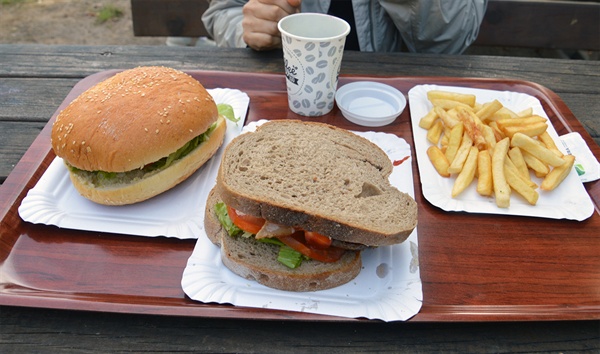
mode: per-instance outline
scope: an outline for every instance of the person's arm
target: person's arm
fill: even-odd
[[[301,0],[251,0],[247,1],[225,0],[223,1],[211,1],[209,8],[202,17],[205,26],[218,46],[233,47],[244,47],[248,46],[256,50],[268,50],[281,46],[281,36],[277,28],[277,24],[280,19],[290,14],[298,12]]]
[[[412,1],[400,0],[380,0],[381,5],[392,19],[409,51],[414,52],[423,52],[457,54],[461,53],[476,39],[487,5],[487,0],[468,0],[463,1],[449,0],[416,0]]]
[[[243,40],[243,32],[242,23],[243,17],[242,8],[249,1],[245,0],[212,0],[208,8],[202,16],[202,20],[207,31],[218,46],[223,47],[246,47],[246,44]]]

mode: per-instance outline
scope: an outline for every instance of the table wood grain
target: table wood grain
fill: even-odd
[[[114,351],[118,350],[149,351],[192,351],[277,352],[290,349],[297,352],[397,351],[465,351],[488,352],[511,351],[595,351],[600,347],[600,325],[597,320],[581,321],[526,321],[502,323],[381,323],[325,324],[311,321],[295,323],[276,321],[261,321],[134,315],[42,309],[8,306],[1,306],[0,311],[0,348],[1,352],[15,352],[30,349],[51,348],[57,351]],[[102,70],[131,68],[140,65],[164,65],[186,70],[213,70],[274,73],[282,73],[281,52],[257,53],[250,50],[209,50],[196,48],[146,47],[108,47],[0,45],[0,177],[3,182],[73,86],[82,78]],[[341,73],[345,75],[414,76],[444,76],[528,80],[546,86],[560,97],[594,139],[598,142],[600,104],[598,100],[600,67],[597,62],[589,62],[518,58],[356,53],[346,54]]]

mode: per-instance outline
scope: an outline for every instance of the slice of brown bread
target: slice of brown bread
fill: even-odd
[[[327,289],[342,285],[352,280],[359,274],[362,265],[359,251],[347,251],[340,260],[334,263],[327,263],[311,260],[305,260],[297,269],[290,269],[277,261],[279,246],[258,242],[252,238],[236,237],[231,237],[221,226],[214,211],[214,205],[221,201],[214,189],[210,193],[207,201],[205,217],[205,228],[207,235],[212,242],[221,247],[221,257],[225,266],[235,273],[247,279],[254,280],[266,286],[287,291],[314,291]]]
[[[221,225],[217,217],[215,210],[215,205],[221,201],[221,199],[216,192],[214,187],[209,193],[207,199],[205,208],[204,223],[204,228],[208,238],[214,244],[220,247],[221,245],[221,233],[226,233],[226,232]]]
[[[219,170],[216,186],[219,194],[226,204],[245,213],[264,218],[270,221],[321,233],[337,240],[374,246],[390,245],[403,242],[417,225],[417,205],[413,198],[390,185],[389,179],[393,166],[386,154],[375,144],[351,132],[327,124],[289,120],[279,120],[265,123],[257,128],[256,132],[243,134],[237,137],[226,147]]]

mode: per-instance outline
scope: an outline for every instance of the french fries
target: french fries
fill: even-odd
[[[558,149],[554,141],[546,131],[538,136],[538,139],[545,144],[547,148],[554,152],[557,156],[562,157],[564,157],[563,156],[562,152]]]
[[[505,138],[497,143],[492,156],[492,174],[494,189],[495,200],[498,207],[507,208],[510,206],[510,199],[511,189],[506,179],[504,172],[505,159],[507,158],[507,154],[510,142],[508,138]]]
[[[443,125],[441,121],[439,120],[438,119],[428,131],[427,134],[427,140],[433,144],[437,144],[440,139],[441,136],[443,131]]]
[[[476,147],[480,150],[486,149],[486,141],[479,127],[481,126],[481,122],[477,116],[473,113],[465,109],[458,109],[457,114],[459,119],[463,124],[465,130],[473,142]]]
[[[537,201],[539,197],[539,193],[533,188],[529,185],[520,177],[518,173],[515,169],[505,168],[506,180],[510,188],[525,198],[530,205],[536,205]]]
[[[533,111],[532,107],[528,107],[530,108],[525,109],[520,112],[519,112],[516,114],[520,117],[528,117],[532,115],[533,115]]]
[[[440,90],[432,90],[427,92],[427,98],[431,101],[438,99],[441,99],[455,101],[473,107],[476,102],[476,96],[471,94],[464,94],[446,91]]]
[[[478,180],[476,189],[479,194],[483,196],[491,196],[493,192],[493,182],[492,173],[491,156],[488,150],[483,150],[478,152]]]
[[[432,144],[427,150],[427,154],[434,167],[439,174],[444,177],[450,177],[450,173],[448,173],[449,163],[444,153],[440,150],[438,146]]]
[[[478,155],[479,150],[475,147],[471,146],[469,150],[467,158],[464,164],[462,169],[458,175],[452,189],[452,197],[455,197],[461,193],[470,185],[474,178],[476,172]]]
[[[536,177],[540,177],[541,178],[545,176],[550,172],[550,168],[545,164],[534,156],[529,153],[526,151],[522,151],[522,154],[525,161],[528,167],[535,173]]]
[[[452,128],[450,132],[450,137],[449,135],[448,143],[446,146],[445,155],[448,161],[453,161],[455,157],[461,143],[464,130],[464,126],[461,122]]]
[[[504,106],[493,114],[489,119],[489,120],[494,121],[501,119],[508,118],[518,118],[518,114],[516,113]]]
[[[486,120],[492,116],[499,110],[503,107],[501,103],[498,100],[494,100],[494,101],[484,104],[481,109],[476,112],[477,117],[478,116],[481,121],[485,121]]]
[[[515,134],[520,133],[532,137],[537,136],[545,132],[547,128],[547,124],[539,122],[525,125],[507,126],[503,127],[498,123],[503,131],[507,136],[512,138]]]
[[[422,118],[421,119],[419,123],[420,127],[428,130],[431,128],[438,117],[437,112],[436,114],[435,109],[432,108],[428,113],[427,115]]]
[[[442,121],[445,126],[451,129],[452,128],[457,124],[460,122],[457,117],[456,117],[448,111],[444,110],[443,108],[438,106],[434,106],[434,110],[435,112],[439,117]]]
[[[511,161],[517,169],[523,178],[530,180],[529,170],[521,152],[520,148],[514,147],[508,151],[508,155]]]
[[[543,145],[539,144],[532,138],[522,133],[516,133],[511,140],[511,145],[522,149],[526,151],[544,163],[553,167],[558,167],[566,162],[554,153]]]
[[[504,164],[505,174],[508,174],[508,170],[510,170],[515,176],[515,178],[517,178],[527,185],[532,188],[536,188],[539,186],[534,182],[527,176],[522,175],[521,173],[516,166],[512,161],[508,155],[506,159],[505,158]],[[508,180],[508,176],[507,178],[507,182],[511,182],[509,181]]]
[[[576,158],[572,155],[566,155],[563,157],[565,164],[555,168],[545,177],[541,185],[541,189],[546,191],[550,191],[555,189],[566,177],[570,172],[573,167]]]
[[[419,122],[420,127],[427,130],[427,138],[431,145],[427,150],[427,154],[438,174],[446,178],[455,176],[451,195],[454,199],[462,193],[476,180],[476,190],[479,195],[494,198],[497,206],[501,208],[509,208],[512,190],[531,205],[536,205],[540,195],[538,188],[544,191],[553,191],[563,181],[573,168],[575,158],[571,155],[565,155],[560,151],[547,131],[549,123],[546,118],[535,114],[532,107],[516,112],[504,106],[497,100],[484,103],[477,102],[475,95],[464,94],[439,90],[432,90],[427,93],[427,97],[433,106]],[[540,186],[532,180],[531,173],[542,180]]]
[[[447,110],[454,108],[462,107],[463,108],[471,108],[473,107],[457,101],[446,99],[431,99],[431,101],[435,106],[440,107]]]
[[[472,146],[473,142],[469,135],[464,131],[461,143],[458,149],[454,158],[451,163],[449,169],[448,167],[448,172],[452,174],[457,173],[461,171],[470,151],[470,147]]]

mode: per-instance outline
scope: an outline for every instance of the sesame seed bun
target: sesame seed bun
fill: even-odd
[[[138,170],[171,154],[196,137],[207,131],[220,118],[213,98],[197,80],[179,70],[163,67],[140,67],[119,73],[87,90],[70,103],[57,117],[51,132],[51,142],[54,152],[69,165],[84,171],[99,171],[118,173]],[[201,144],[191,153],[184,158],[186,167],[178,163],[165,169],[167,171],[179,164],[179,171],[173,170],[154,178],[154,184],[142,186],[150,191],[139,191],[127,196],[114,198],[110,194],[118,195],[124,190],[114,192],[134,183],[128,181],[118,180],[115,186],[102,186],[110,191],[109,195],[95,196],[100,188],[85,177],[71,175],[74,184],[81,194],[99,203],[106,204],[128,204],[149,198],[170,188],[189,176],[213,155],[223,142],[227,123],[221,121],[210,135],[208,140]]]
[[[167,156],[195,137],[206,131],[217,120],[218,114],[216,105],[212,97],[199,82],[190,76],[178,70],[162,67],[139,67],[134,69],[124,71],[92,87],[79,96],[57,116],[52,131],[52,147],[57,155],[76,168],[89,171],[123,172],[139,168]]]

